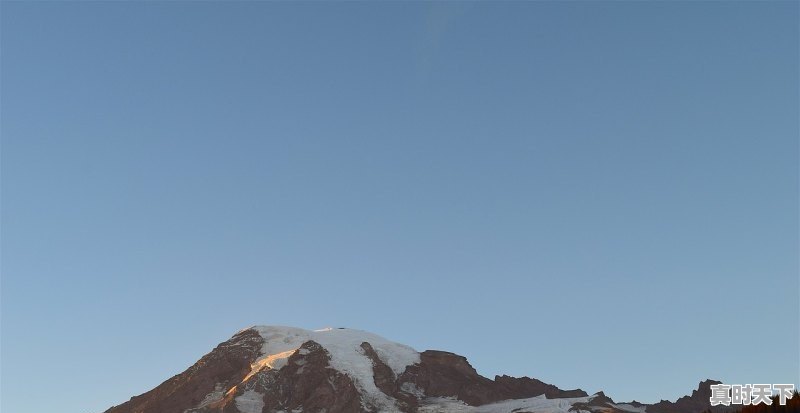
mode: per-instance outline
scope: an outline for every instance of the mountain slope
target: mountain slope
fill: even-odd
[[[543,412],[566,413],[572,410],[614,413],[662,413],[671,411],[697,413],[708,406],[693,398],[674,405],[664,402],[651,406],[636,404],[617,404],[601,393],[590,396],[581,390],[563,390],[535,379],[498,376],[493,380],[480,376],[464,357],[448,352],[428,350],[420,353],[411,348],[363,331],[347,329],[329,329],[312,331],[289,327],[262,326],[245,329],[219,345],[190,368],[166,381],[154,389],[110,409],[105,413],[213,413],[320,412],[333,413],[379,412],[462,413]]]

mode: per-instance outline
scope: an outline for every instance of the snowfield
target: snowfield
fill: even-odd
[[[526,399],[509,400],[478,406],[470,406],[457,399],[447,398],[433,398],[425,399],[424,403],[419,410],[420,413],[509,413],[520,412],[553,413],[570,413],[570,409],[574,403],[587,402],[595,396],[575,398],[568,398],[548,399],[544,395]]]
[[[382,361],[391,368],[396,376],[404,372],[407,366],[421,362],[419,353],[411,347],[390,341],[371,333],[359,330],[326,328],[321,330],[307,330],[293,327],[271,326],[257,326],[252,328],[265,340],[259,359],[251,365],[251,371],[248,377],[265,368],[280,368],[291,355],[304,343],[311,340],[321,345],[330,355],[330,363],[331,367],[349,376],[365,397],[368,404],[387,412],[398,411],[395,400],[379,390],[375,385],[372,362],[361,347],[362,342],[369,342]]]
[[[235,398],[235,403],[238,410],[242,413],[261,413],[265,404],[263,400],[264,395],[253,390],[247,390],[241,395]]]

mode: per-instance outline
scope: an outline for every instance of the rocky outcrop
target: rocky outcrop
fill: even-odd
[[[580,402],[573,404],[570,410],[576,412],[581,412],[586,411],[594,413],[630,413],[629,411],[618,408],[613,400],[601,391],[595,394],[591,399],[586,402]]]
[[[428,350],[420,354],[421,362],[417,365],[409,366],[399,378],[400,386],[416,388],[429,397],[454,397],[474,406],[490,403],[502,399],[502,395],[491,380],[479,375],[464,357],[449,352]]]
[[[502,376],[495,376],[495,381],[498,386],[502,388],[503,393],[509,395],[513,395],[509,398],[526,398],[544,395],[548,398],[568,398],[583,397],[588,396],[586,392],[580,389],[570,390],[564,390],[560,389],[554,385],[543,382],[534,378],[524,377],[518,378],[504,375]]]
[[[287,365],[278,370],[268,370],[260,372],[251,380],[257,382],[254,388],[264,399],[264,411],[290,411],[302,409],[309,412],[325,411],[331,413],[351,413],[362,412],[359,394],[352,380],[347,376],[329,367],[329,356],[326,350],[317,343],[310,341],[303,344],[298,351],[289,357]],[[246,389],[250,383],[245,383]]]
[[[369,342],[364,342],[360,345],[365,354],[371,361],[373,365],[373,370],[374,382],[377,388],[385,394],[397,400],[398,407],[401,411],[408,412],[415,412],[419,406],[418,393],[414,389],[407,386],[403,386],[403,382],[397,380],[394,373],[391,368],[382,361]]]
[[[409,366],[405,373],[399,377],[400,387],[405,383],[413,385],[429,397],[455,397],[472,406],[478,406],[503,400],[528,398],[544,395],[549,398],[579,397],[588,396],[585,392],[579,389],[575,390],[562,390],[555,386],[538,380],[525,377],[521,378],[516,378],[508,376],[496,376],[494,381],[479,375],[475,369],[470,365],[466,358],[449,352],[429,350],[421,353],[421,362],[415,366]]]
[[[250,365],[259,355],[264,340],[259,334],[251,330],[245,330],[236,334],[229,340],[222,343],[184,372],[175,376],[148,392],[132,398],[127,402],[109,409],[105,413],[161,413],[174,412],[178,413],[201,404],[209,394],[213,394],[216,389],[234,386],[242,380],[250,370]]]
[[[673,413],[677,412],[686,413],[698,413],[708,410],[710,407],[709,399],[711,395],[710,385],[722,384],[721,382],[713,380],[706,380],[699,383],[697,389],[693,391],[690,396],[684,396],[673,402],[663,400],[652,405],[647,406],[647,413]],[[711,410],[730,410],[732,409],[720,406]]]

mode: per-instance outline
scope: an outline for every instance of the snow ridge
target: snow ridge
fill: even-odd
[[[261,356],[253,365],[251,375],[265,367],[275,367],[273,360],[287,358],[305,342],[313,341],[321,345],[330,355],[330,366],[351,378],[356,386],[361,389],[366,399],[364,401],[381,411],[398,411],[395,400],[378,389],[375,385],[372,362],[360,346],[364,342],[369,342],[382,362],[391,368],[396,376],[404,372],[407,366],[420,363],[420,354],[411,347],[390,341],[371,333],[359,330],[328,328],[314,331],[291,327],[275,326],[257,326],[252,327],[264,340]]]

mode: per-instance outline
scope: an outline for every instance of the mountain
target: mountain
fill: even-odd
[[[698,390],[674,403],[663,401],[653,405],[635,403],[616,403],[601,392],[590,396],[581,389],[567,390],[527,377],[496,376],[493,380],[479,375],[464,357],[449,352],[430,350],[421,352],[367,332],[349,329],[328,329],[313,331],[289,327],[259,326],[242,330],[218,346],[185,371],[169,379],[154,389],[109,409],[104,413],[285,413],[314,412],[337,413],[377,412],[460,413],[566,413],[573,411],[600,413],[697,413],[708,409],[708,386],[716,382],[702,382]]]

